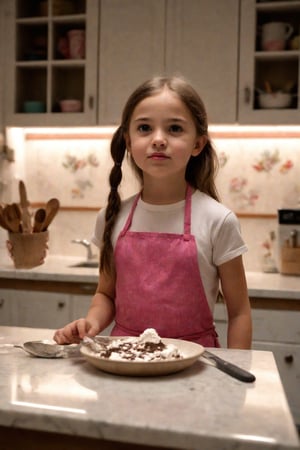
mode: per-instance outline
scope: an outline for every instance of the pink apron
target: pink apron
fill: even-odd
[[[133,216],[140,194],[136,198],[123,229],[118,237],[115,249],[115,262],[117,275],[115,305],[116,309],[115,326],[112,331],[113,336],[138,336],[147,328],[155,328],[159,335],[163,337],[182,339],[193,341],[207,347],[219,347],[212,314],[209,307],[204,290],[198,265],[197,252],[195,239],[191,232],[191,208],[192,188],[188,186],[185,204],[184,221],[184,234],[147,232],[134,232],[130,231]]]

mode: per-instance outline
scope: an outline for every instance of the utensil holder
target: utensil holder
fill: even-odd
[[[300,247],[282,247],[281,250],[281,268],[280,272],[283,274],[294,275],[300,275]]]
[[[47,247],[47,243],[49,239],[49,234],[48,230],[43,232],[31,233],[9,233],[9,239],[12,245],[12,255],[14,263],[15,268],[20,269],[29,269],[43,264]]]

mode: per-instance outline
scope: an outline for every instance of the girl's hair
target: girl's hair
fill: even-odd
[[[146,98],[157,94],[165,88],[177,94],[180,99],[186,106],[192,115],[198,136],[204,135],[207,136],[207,143],[198,156],[191,156],[186,168],[185,179],[191,186],[207,194],[217,200],[219,200],[215,184],[215,177],[217,166],[217,158],[215,150],[208,135],[208,129],[207,116],[204,104],[196,91],[181,77],[154,77],[141,85],[132,93],[124,107],[121,124],[114,134],[111,143],[111,154],[114,164],[109,176],[110,190],[105,217],[105,226],[102,243],[100,263],[100,270],[109,274],[113,273],[113,248],[111,238],[113,228],[118,214],[120,210],[121,202],[120,196],[118,192],[118,187],[122,178],[122,172],[121,167],[126,151],[125,135],[129,130],[130,121],[135,108],[140,102]],[[130,156],[130,161],[142,185],[143,181],[143,173]]]

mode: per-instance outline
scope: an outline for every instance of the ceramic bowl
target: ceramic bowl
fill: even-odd
[[[270,108],[275,109],[286,108],[290,106],[292,99],[292,95],[289,93],[279,92],[275,92],[273,93],[260,93],[259,96],[259,104],[261,108]]]
[[[74,99],[66,99],[60,101],[60,105],[61,111],[66,113],[69,112],[81,112],[82,108],[82,104],[80,100]]]
[[[23,105],[23,111],[26,113],[41,113],[45,112],[45,103],[41,101],[25,101]]]

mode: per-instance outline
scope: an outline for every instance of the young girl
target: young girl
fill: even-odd
[[[203,103],[193,88],[182,79],[156,77],[137,88],[129,98],[123,112],[122,122],[112,138],[111,153],[114,163],[109,179],[110,189],[107,207],[98,214],[93,242],[101,248],[99,283],[86,318],[79,319],[56,331],[54,338],[58,344],[77,342],[86,335],[93,336],[99,333],[115,320],[112,335],[137,336],[149,327],[155,328],[160,336],[194,341],[208,347],[219,346],[213,320],[213,310],[219,291],[219,283],[226,303],[228,314],[228,347],[246,349],[251,347],[251,314],[242,259],[246,247],[241,237],[237,217],[219,202],[214,182],[216,162],[216,155],[208,135],[206,113]],[[141,193],[121,202],[118,190],[122,177],[122,162],[127,152],[141,183]]]

